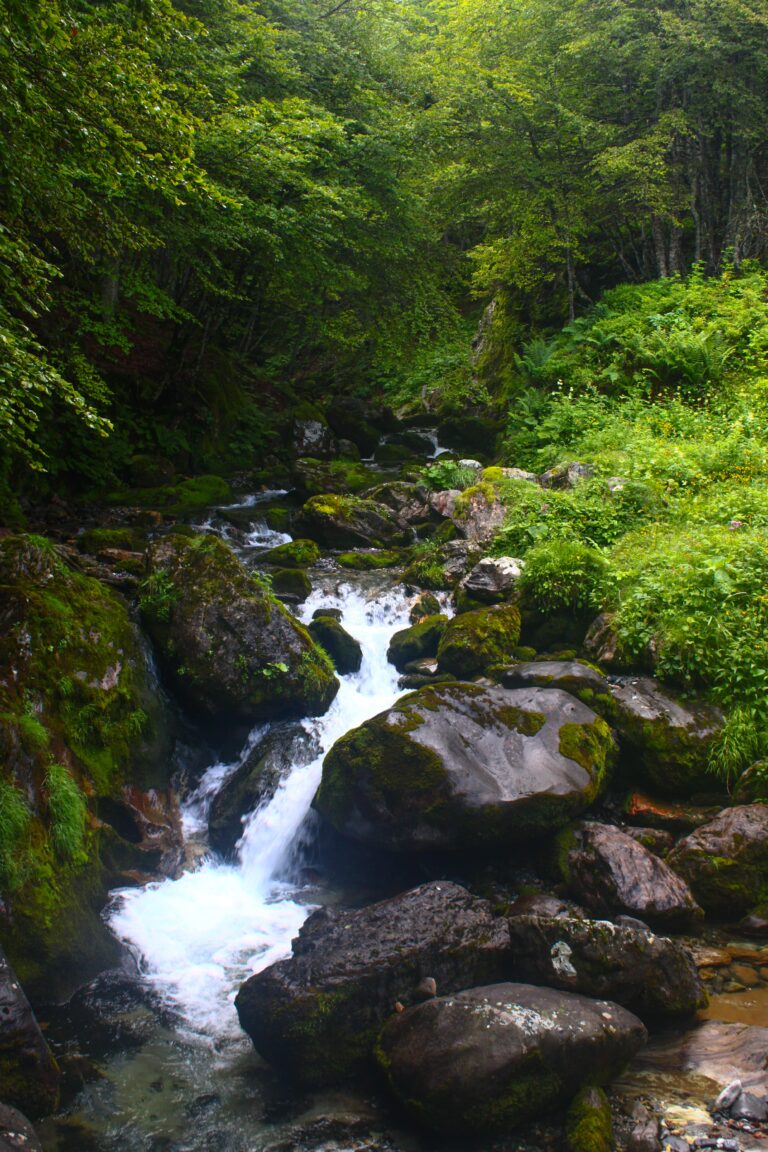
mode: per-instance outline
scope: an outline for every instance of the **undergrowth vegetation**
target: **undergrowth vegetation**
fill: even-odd
[[[711,766],[728,781],[768,751],[768,390],[768,274],[751,268],[710,280],[700,275],[614,289],[588,317],[574,322],[549,341],[535,340],[519,356],[504,449],[504,463],[540,471],[575,459],[590,465],[594,476],[565,491],[546,490],[520,479],[497,484],[507,507],[506,521],[495,542],[494,552],[527,557],[526,581],[544,606],[577,608],[576,595],[611,613],[620,648],[630,661],[651,663],[658,677],[721,703],[729,716]],[[606,569],[601,578],[574,579],[577,556],[598,555]]]

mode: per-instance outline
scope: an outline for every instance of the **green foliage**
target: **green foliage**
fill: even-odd
[[[146,615],[160,622],[168,622],[174,607],[179,598],[180,593],[169,574],[162,570],[150,574],[141,584],[139,590],[139,605],[142,612]]]
[[[432,490],[438,491],[452,489],[464,490],[476,484],[478,477],[477,469],[462,466],[457,462],[452,460],[438,461],[427,466],[422,472],[422,478]]]
[[[31,814],[25,799],[17,787],[5,780],[0,780],[0,890],[8,892],[16,890],[25,879],[23,846],[31,821]]]
[[[71,860],[84,860],[83,848],[87,810],[85,798],[79,787],[68,770],[60,764],[53,763],[49,766],[45,780],[45,785],[50,822],[50,836],[55,850],[61,858]]]
[[[412,547],[410,560],[403,574],[404,581],[425,589],[438,590],[449,588],[449,583],[446,577],[439,543],[435,541],[424,541]]]
[[[579,614],[595,613],[610,595],[612,584],[610,567],[604,555],[597,549],[576,541],[554,540],[534,546],[528,553],[520,582],[525,601],[543,613],[569,611]]]

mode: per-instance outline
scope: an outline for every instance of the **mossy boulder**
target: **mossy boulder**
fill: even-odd
[[[559,688],[577,697],[600,714],[610,713],[611,697],[609,682],[594,666],[579,660],[559,661],[548,660],[532,661],[521,661],[502,672],[501,681],[506,687],[513,688],[535,686]]]
[[[0,1088],[5,1102],[34,1116],[44,1115],[56,1110],[59,1100],[62,1076],[23,991],[14,972],[0,947]]]
[[[415,624],[430,616],[440,615],[442,610],[439,599],[432,593],[428,592],[424,592],[418,596],[411,608],[409,615],[410,623]]]
[[[357,911],[324,908],[311,915],[292,944],[292,958],[277,963],[250,978],[241,988],[235,1001],[241,1025],[264,1058],[303,1086],[341,1083],[372,1068],[372,1050],[379,1030],[397,1002],[413,1003],[419,983],[428,976],[446,993],[477,983],[501,978],[507,962],[508,940],[505,922],[492,918],[490,906],[453,882],[431,883]]]
[[[431,521],[438,522],[440,517],[435,514],[429,503],[429,492],[423,485],[401,480],[384,482],[366,491],[366,497],[390,508],[402,522],[413,526],[426,524]]]
[[[338,437],[352,441],[359,449],[363,456],[371,456],[377,447],[382,432],[392,429],[398,425],[391,414],[383,415],[383,410],[374,407],[357,397],[338,397],[329,405],[328,418],[331,426]]]
[[[141,534],[134,529],[127,527],[116,527],[112,528],[88,528],[77,536],[77,546],[80,551],[97,555],[104,549],[114,549],[130,551],[136,550],[141,541]]]
[[[677,872],[634,839],[615,827],[601,823],[584,821],[560,832],[556,842],[556,861],[561,877],[574,897],[591,910],[601,915],[625,914],[664,928],[687,928],[701,919],[702,913],[688,885]]]
[[[621,677],[614,681],[611,690],[611,720],[618,733],[621,746],[631,764],[649,784],[664,794],[689,797],[694,790],[711,790],[712,779],[707,770],[711,751],[722,730],[724,716],[718,708],[705,703],[679,700],[654,680],[646,677]]]
[[[292,476],[294,489],[302,499],[326,493],[336,493],[341,494],[356,493],[374,483],[374,473],[359,461],[339,458],[328,461],[309,458],[296,460]]]
[[[644,1044],[648,1035],[641,1021],[616,1003],[519,983],[501,983],[438,997],[393,1017],[385,1024],[377,1048],[378,1061],[396,1097],[420,1125],[454,1136],[503,1133],[521,1123],[567,1103],[582,1086],[608,1084]]]
[[[370,551],[342,552],[335,557],[338,564],[345,569],[356,571],[373,571],[388,568],[395,567],[402,562],[402,552],[385,549],[377,549]]]
[[[66,554],[42,537],[17,536],[0,541],[0,602],[3,624],[0,637],[0,849],[0,937],[17,972],[32,1000],[64,998],[77,984],[115,961],[118,945],[99,917],[110,886],[119,882],[101,858],[107,830],[95,814],[103,798],[120,799],[125,788],[144,789],[165,787],[171,740],[169,716],[151,670],[147,649],[122,599],[99,582],[71,568]]]
[[[270,549],[259,558],[261,563],[273,564],[280,568],[293,568],[300,569],[313,566],[320,558],[320,549],[314,541],[308,540],[297,539]]]
[[[705,1004],[706,1000],[694,961],[683,944],[638,928],[582,918],[524,914],[510,917],[509,928],[515,978],[520,980],[615,1001],[629,1008],[644,1020],[691,1015]]]
[[[584,705],[564,693],[545,689],[509,691],[455,683],[422,688],[339,739],[325,758],[321,785],[313,803],[316,809],[342,834],[373,846],[396,851],[475,847],[506,848],[557,828],[593,802],[605,786],[614,749],[609,727]]]
[[[386,505],[351,495],[324,494],[313,497],[305,503],[298,518],[298,528],[302,533],[322,546],[340,549],[382,547],[407,543],[411,534]]]
[[[450,621],[443,634],[437,652],[438,664],[441,671],[449,672],[458,677],[467,679],[483,674],[490,668],[508,663],[520,638],[520,613],[515,605],[507,604],[478,609],[460,614]]]
[[[391,638],[387,653],[387,659],[400,671],[404,671],[407,664],[415,660],[436,656],[440,640],[449,621],[446,615],[430,615],[408,628],[395,632]]]
[[[245,568],[227,545],[212,535],[190,538],[171,534],[153,545],[149,552],[150,571],[141,602],[143,616],[157,646],[166,675],[177,692],[199,717],[217,722],[274,719],[280,717],[322,714],[330,705],[339,686],[329,660],[300,623]]]
[[[121,489],[109,495],[107,499],[110,504],[118,505],[123,504],[160,509],[179,516],[196,512],[232,501],[232,491],[228,482],[221,477],[214,475],[202,475],[178,481],[166,486],[131,489]]]
[[[768,804],[757,803],[749,805],[740,805],[723,811],[715,819],[699,828],[680,841],[668,858],[669,865],[687,881],[700,905],[709,913],[727,920],[735,919],[756,905],[768,902]]]
[[[271,573],[271,585],[275,594],[284,597],[292,603],[301,603],[311,595],[312,585],[310,578],[305,571],[295,568],[276,568]]]
[[[340,622],[329,616],[320,615],[311,621],[309,631],[313,638],[329,655],[339,673],[345,675],[359,671],[362,663],[362,649],[360,643],[346,631]]]
[[[603,1089],[591,1086],[584,1086],[570,1104],[566,1118],[566,1152],[614,1152],[615,1147],[611,1111],[609,1101]]]

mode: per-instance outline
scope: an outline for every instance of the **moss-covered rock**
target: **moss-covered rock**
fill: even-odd
[[[0,888],[8,919],[0,915],[0,934],[16,971],[32,998],[62,996],[101,967],[114,962],[118,947],[99,917],[110,882],[115,883],[101,857],[105,830],[94,814],[101,797],[122,797],[123,789],[165,786],[170,739],[168,717],[152,676],[144,644],[121,599],[99,582],[71,569],[63,552],[41,537],[19,536],[0,541],[0,596],[4,626],[0,644]]]
[[[312,498],[305,503],[298,518],[298,527],[302,533],[322,546],[340,549],[382,547],[407,543],[410,533],[397,519],[392,511],[384,505],[359,497],[326,493]]]
[[[296,568],[277,568],[271,572],[271,585],[274,592],[279,596],[284,596],[293,603],[301,603],[309,597],[312,591],[312,583],[306,572]]]
[[[680,841],[668,858],[668,864],[688,882],[698,901],[708,913],[730,920],[735,919],[756,905],[768,902],[768,804],[756,803],[726,809],[709,823],[702,826]]]
[[[621,677],[613,680],[609,710],[600,709],[611,721],[618,732],[621,745],[626,757],[647,782],[663,793],[688,797],[696,790],[711,790],[712,779],[708,772],[710,754],[722,730],[724,719],[720,709],[701,702],[679,700],[654,680],[644,677]]]
[[[427,617],[441,614],[442,610],[438,598],[433,594],[429,592],[424,592],[417,598],[412,607],[409,614],[409,619],[412,624],[416,624]]]
[[[371,485],[374,481],[375,473],[358,461],[339,458],[327,461],[310,458],[296,460],[293,471],[293,485],[300,497],[304,499],[325,493],[354,494]]]
[[[202,719],[247,721],[324,713],[339,688],[328,657],[313,641],[307,630],[246,570],[229,547],[215,536],[186,537],[171,535],[155,543],[150,551],[150,576],[145,583],[141,603],[143,615],[159,651],[166,674],[177,691]]]
[[[346,631],[339,621],[329,616],[321,615],[314,618],[309,626],[309,631],[313,638],[329,655],[339,673],[344,675],[356,672],[360,669],[362,662],[362,649],[360,643]]]
[[[537,689],[509,691],[455,683],[423,688],[339,739],[325,758],[321,785],[313,805],[342,834],[371,845],[401,852],[434,848],[459,849],[468,846],[505,847],[558,828],[574,813],[586,809],[604,789],[615,748],[607,725],[579,701],[556,690]]]
[[[4,1101],[34,1116],[40,1116],[54,1111],[58,1105],[62,1076],[15,974],[0,947],[0,1084]]]
[[[160,487],[121,489],[109,495],[108,502],[112,504],[127,504],[150,508],[161,509],[175,515],[184,515],[228,502],[233,498],[230,484],[221,477],[213,475],[202,475]]]
[[[508,663],[520,637],[520,614],[516,605],[499,605],[465,612],[451,620],[441,638],[437,653],[439,669],[463,678],[471,678],[484,673],[490,668]]]
[[[116,528],[90,528],[79,534],[77,538],[77,545],[80,551],[93,554],[97,554],[104,549],[117,549],[131,551],[135,550],[142,541],[141,534],[134,529],[126,527]]]
[[[377,1057],[395,1095],[420,1125],[451,1135],[507,1132],[522,1122],[564,1104],[583,1086],[608,1084],[648,1038],[644,1026],[634,1015],[612,1002],[519,983],[501,983],[436,998],[389,1019],[378,1040]]]
[[[430,615],[408,628],[396,632],[391,638],[386,658],[400,671],[404,671],[407,664],[415,660],[436,656],[440,640],[448,623],[448,617],[444,615]]]
[[[613,1127],[610,1106],[606,1095],[602,1088],[588,1086],[581,1089],[569,1106],[566,1118],[566,1152],[614,1152]]]
[[[314,541],[308,540],[296,539],[271,549],[260,557],[260,562],[276,565],[281,568],[295,568],[300,569],[310,567],[317,563],[320,557],[320,549]]]
[[[338,554],[335,558],[338,564],[345,569],[356,571],[373,571],[397,566],[402,560],[402,552],[384,549],[378,549],[371,551],[343,552]]]

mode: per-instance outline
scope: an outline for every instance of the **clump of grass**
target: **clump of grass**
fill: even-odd
[[[31,821],[31,814],[25,798],[19,789],[8,781],[0,780],[0,889],[9,892],[16,890],[23,882],[25,874],[24,861],[26,854],[21,850]]]
[[[54,763],[49,766],[46,776],[45,784],[50,821],[50,836],[54,849],[61,858],[69,860],[76,860],[81,857],[85,834],[87,808],[85,798],[76,782],[68,770],[61,764]]]

